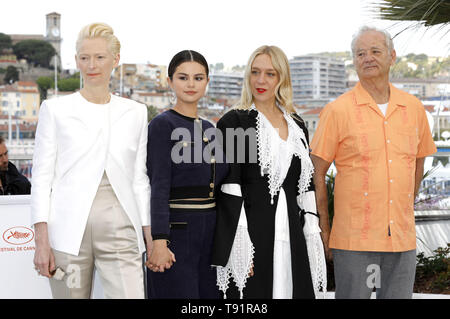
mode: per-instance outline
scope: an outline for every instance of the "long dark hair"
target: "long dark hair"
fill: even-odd
[[[185,62],[196,62],[204,66],[206,73],[207,76],[209,76],[209,69],[208,64],[204,56],[197,52],[193,50],[183,50],[175,55],[170,62],[168,69],[168,77],[172,80],[173,80],[173,76],[178,66]]]

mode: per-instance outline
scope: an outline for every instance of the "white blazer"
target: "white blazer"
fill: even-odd
[[[150,225],[150,188],[146,165],[148,123],[146,106],[137,102],[112,95],[110,103],[102,105],[89,102],[78,92],[73,94],[44,101],[41,106],[36,134],[32,174],[31,207],[31,224],[47,221],[50,245],[53,249],[70,254],[78,255],[90,210],[104,172],[105,172],[119,201],[133,224],[137,234],[140,253],[145,250],[141,226]]]

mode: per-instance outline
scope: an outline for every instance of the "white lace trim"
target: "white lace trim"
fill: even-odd
[[[226,291],[228,290],[230,277],[232,277],[240,294],[240,298],[243,299],[243,290],[249,277],[249,273],[253,263],[255,249],[249,236],[245,214],[244,204],[242,204],[240,216],[236,233],[227,265],[225,267],[217,266],[217,284],[219,288],[224,294],[224,299],[226,299]],[[314,292],[316,298],[325,298],[327,290],[327,273],[324,249],[320,234],[319,219],[315,216],[310,214],[306,214],[303,230],[306,242],[308,258]],[[316,214],[315,196],[313,191],[309,191],[301,196],[297,197],[298,206]],[[222,186],[222,191],[228,192],[233,191],[238,195],[237,188],[232,186],[238,186],[234,184],[226,184]]]
[[[282,172],[282,161],[287,161],[290,163],[293,155],[298,157],[301,161],[301,172],[298,184],[300,195],[306,192],[310,184],[310,181],[314,172],[314,168],[311,160],[309,156],[309,149],[304,145],[308,145],[303,131],[295,122],[291,116],[284,109],[280,108],[287,122],[289,134],[287,141],[290,145],[291,152],[287,158],[280,158],[280,153],[272,150],[277,149],[280,140],[278,134],[274,134],[275,130],[268,119],[259,110],[256,120],[256,134],[258,153],[258,158],[261,171],[261,176],[268,175],[269,183],[269,193],[271,196],[271,204],[273,204],[273,197],[277,195],[284,181],[285,176]],[[258,111],[254,104],[249,109]]]
[[[290,144],[288,158],[280,158],[279,152],[274,152],[280,141],[274,133],[274,128],[268,120],[262,113],[258,111],[256,133],[258,152],[258,158],[262,176],[268,173],[269,181],[269,192],[271,196],[271,204],[273,204],[273,198],[280,190],[286,176],[281,163],[288,160],[289,166],[293,155],[297,156],[301,161],[301,172],[298,184],[298,194],[297,201],[300,208],[305,208],[316,214],[314,192],[307,192],[314,170],[312,162],[309,156],[309,149],[304,145],[308,145],[303,131],[295,122],[289,114],[280,107],[288,124],[289,135],[287,142]],[[217,283],[225,298],[231,276],[234,280],[242,298],[244,289],[252,266],[255,249],[251,241],[246,224],[244,204],[242,204],[239,221],[229,259],[225,267],[217,266]],[[305,215],[306,222],[303,230],[305,235],[308,256],[315,295],[318,299],[321,290],[324,298],[325,297],[327,281],[325,255],[318,224],[318,217],[309,214]],[[236,192],[234,185],[222,185],[222,191],[238,196],[241,192]],[[257,110],[253,104],[251,109]]]
[[[311,214],[304,214],[305,221],[303,229],[306,242],[309,262],[312,280],[314,291],[316,298],[320,297],[325,298],[327,287],[327,272],[324,248],[320,234],[321,230],[319,226],[319,218]],[[315,195],[314,191],[309,191],[304,194],[297,197],[298,206],[306,212],[317,213]]]
[[[289,126],[290,126],[295,133],[292,137],[293,140],[292,143],[294,146],[294,155],[298,157],[301,161],[301,172],[300,177],[298,183],[299,188],[298,193],[300,196],[306,193],[310,185],[314,171],[314,167],[310,157],[308,145],[306,137],[303,131],[295,122],[291,116],[286,116],[287,114],[285,112],[285,117]]]
[[[225,267],[219,266],[217,268],[217,284],[219,288],[224,294],[224,299],[226,299],[226,292],[228,288],[230,276],[232,277],[240,294],[240,299],[243,299],[243,290],[245,287],[252,266],[254,254],[254,247],[250,239],[247,228],[242,226],[238,226],[233,244],[227,265]]]
[[[320,233],[314,233],[310,234],[305,234],[308,256],[309,261],[312,280],[315,295],[316,299],[320,297],[325,298],[326,293],[327,289],[327,274],[325,256],[323,245],[321,238]]]

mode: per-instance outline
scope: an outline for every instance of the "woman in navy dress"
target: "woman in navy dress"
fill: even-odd
[[[219,298],[219,292],[216,283],[216,271],[211,266],[211,253],[216,219],[215,198],[216,190],[227,173],[227,166],[223,162],[221,147],[216,144],[215,134],[216,130],[211,123],[198,117],[198,102],[204,95],[209,79],[208,65],[203,55],[191,50],[184,50],[175,55],[169,65],[168,72],[168,82],[177,99],[174,107],[154,118],[148,126],[148,146],[147,165],[151,188],[151,226],[153,241],[153,248],[148,260],[148,298]]]

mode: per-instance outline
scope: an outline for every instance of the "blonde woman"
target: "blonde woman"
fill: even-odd
[[[33,162],[33,172],[31,202],[31,215],[36,234],[35,268],[40,275],[50,278],[50,285],[54,298],[90,298],[94,266],[98,272],[106,298],[144,298],[144,284],[141,254],[146,250],[143,234],[147,243],[151,244],[149,208],[149,181],[146,173],[147,111],[145,105],[113,95],[109,91],[109,81],[112,70],[118,66],[120,55],[120,43],[109,25],[94,22],[81,30],[76,45],[76,63],[84,80],[84,86],[80,91],[70,95],[43,101],[40,111]]]
[[[247,65],[241,99],[237,107],[224,115],[217,125],[225,138],[224,147],[231,169],[223,184],[217,200],[217,218],[213,264],[217,266],[218,285],[227,296],[233,298],[314,298],[316,293],[326,288],[326,270],[312,180],[313,166],[309,157],[308,134],[303,122],[296,114],[293,105],[289,65],[285,54],[276,46],[262,46],[252,54]],[[231,276],[234,282],[228,281]]]

